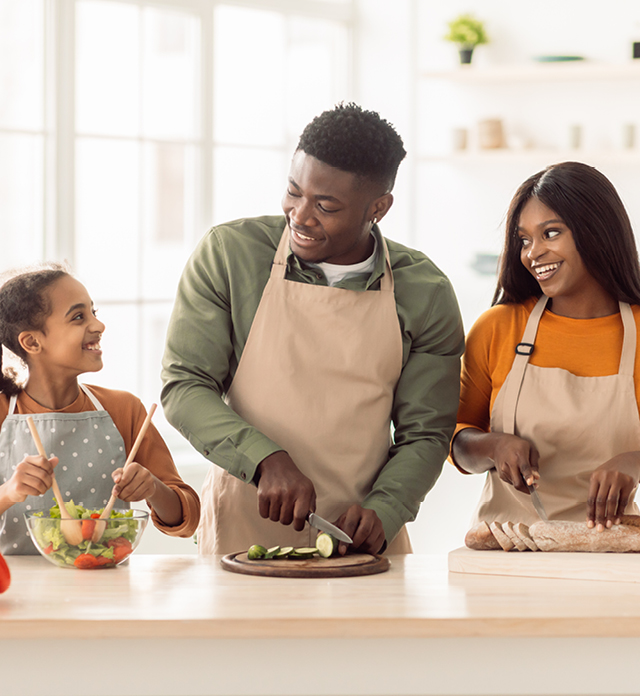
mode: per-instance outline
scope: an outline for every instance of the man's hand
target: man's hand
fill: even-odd
[[[600,531],[619,523],[633,491],[638,484],[640,477],[640,452],[628,452],[617,455],[594,470],[591,476],[587,505],[587,526],[591,528],[596,527]]]
[[[377,553],[382,549],[385,539],[382,523],[376,513],[372,510],[364,508],[357,504],[353,504],[334,524],[341,529],[353,539],[352,549],[365,553]],[[338,548],[339,555],[344,555],[349,545],[344,542],[340,542]]]
[[[539,477],[538,466],[539,454],[535,446],[527,441],[515,435],[500,433],[491,433],[490,437],[494,440],[492,460],[501,479],[523,493],[530,493],[525,482],[533,484]]]
[[[54,468],[58,462],[58,457],[47,458],[37,455],[27,456],[17,465],[13,474],[4,486],[5,495],[11,504],[25,501],[28,495],[37,496],[45,493],[52,485]]]
[[[283,451],[278,451],[265,458],[258,466],[256,472],[258,476],[258,505],[259,513],[263,518],[286,525],[293,524],[295,531],[301,531],[304,527],[308,513],[315,511],[316,501],[316,493],[312,482],[301,472],[287,453]]]

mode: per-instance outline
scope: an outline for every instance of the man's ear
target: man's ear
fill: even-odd
[[[393,203],[394,199],[392,193],[386,193],[375,200],[372,205],[372,212],[370,218],[375,219],[378,223],[387,214]]]
[[[33,331],[24,331],[19,334],[18,339],[19,343],[25,352],[30,355],[34,355],[41,352],[41,344],[39,340],[39,332]]]

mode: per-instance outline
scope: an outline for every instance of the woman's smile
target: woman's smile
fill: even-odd
[[[553,277],[561,266],[563,262],[556,262],[539,265],[532,264],[531,270],[538,282],[543,282]]]

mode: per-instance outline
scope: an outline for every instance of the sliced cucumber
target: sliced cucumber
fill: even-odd
[[[264,547],[256,544],[251,546],[248,550],[247,555],[249,560],[255,560],[264,558],[268,550]]]
[[[280,550],[275,553],[274,558],[279,559],[288,557],[289,554],[294,550],[292,546],[288,546],[284,547],[281,547]]]
[[[338,542],[334,537],[327,533],[325,532],[319,534],[316,540],[316,547],[320,556],[327,559],[337,552]]]
[[[313,547],[300,547],[292,549],[294,550],[289,554],[289,558],[301,560],[311,558],[317,554],[318,552],[317,548]]]
[[[266,554],[264,556],[265,559],[271,559],[280,551],[281,547],[279,546],[274,546],[267,550]]]

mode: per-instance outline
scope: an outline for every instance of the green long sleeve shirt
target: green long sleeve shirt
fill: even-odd
[[[239,220],[212,228],[195,249],[181,276],[168,331],[164,357],[162,403],[168,420],[187,438],[197,451],[241,480],[252,482],[258,464],[270,454],[283,449],[237,415],[222,399],[233,380],[270,272],[275,253],[286,222],[282,215]],[[422,500],[438,479],[456,422],[459,395],[460,359],[464,346],[463,327],[455,294],[446,276],[423,254],[386,239],[395,283],[395,296],[403,347],[403,367],[392,406],[393,440],[388,459],[362,505],[375,511],[382,522],[387,543],[391,542],[403,525],[415,518]],[[343,280],[335,286],[358,291],[377,291],[385,266],[380,243],[373,273]],[[307,267],[291,252],[288,257],[286,278],[291,281],[324,285],[328,284],[320,269]],[[380,232],[376,225],[373,230],[380,241]]]

